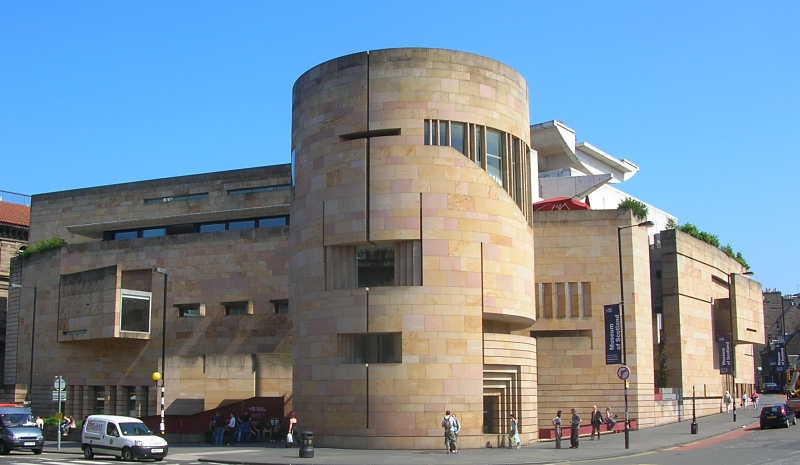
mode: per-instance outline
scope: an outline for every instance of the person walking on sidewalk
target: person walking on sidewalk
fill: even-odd
[[[726,412],[731,412],[732,398],[730,394],[726,389],[724,397],[724,402],[726,406]]]
[[[553,418],[552,423],[554,425],[555,439],[555,449],[562,449],[561,444],[562,436],[561,425],[562,421],[561,418],[562,410],[558,410],[555,418]]]
[[[443,418],[441,423],[444,430],[444,443],[448,454],[453,453],[457,453],[457,447],[455,442],[456,440],[454,430],[454,426],[455,420],[451,414],[450,410],[446,410],[446,414]]]
[[[571,445],[570,448],[578,449],[579,445],[579,431],[581,419],[574,408],[572,408],[571,411],[572,416],[570,426],[571,430],[570,441]]]
[[[753,404],[753,408],[756,409],[757,409],[758,405],[759,396],[757,392],[754,391],[751,396],[751,400]]]
[[[516,447],[518,449],[521,447],[519,434],[518,431],[518,423],[513,412],[510,416],[509,444],[508,448]]]
[[[600,440],[600,430],[603,420],[602,413],[598,410],[596,405],[594,404],[590,419],[591,428],[592,428],[590,440],[594,440],[595,432],[597,436],[597,440]]]

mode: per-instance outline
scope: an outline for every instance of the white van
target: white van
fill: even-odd
[[[161,437],[153,434],[141,420],[129,417],[108,415],[91,415],[84,422],[82,432],[81,446],[85,459],[91,459],[96,455],[112,455],[125,461],[129,461],[146,458],[161,462],[168,454],[168,443]]]

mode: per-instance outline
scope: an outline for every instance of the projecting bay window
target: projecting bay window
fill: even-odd
[[[150,334],[151,305],[151,292],[121,289],[120,332],[132,332]]]

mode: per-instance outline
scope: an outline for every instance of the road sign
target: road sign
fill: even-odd
[[[52,400],[55,402],[63,402],[67,400],[67,395],[66,391],[60,390],[55,390],[53,391],[52,392]]]
[[[66,385],[65,381],[62,378],[58,377],[54,383],[54,389],[57,390],[61,390],[65,389]]]
[[[628,379],[630,375],[630,371],[629,367],[625,366],[622,366],[617,369],[617,374],[618,378],[622,380],[626,380]]]

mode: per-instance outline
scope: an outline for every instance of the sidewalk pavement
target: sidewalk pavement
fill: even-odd
[[[226,446],[215,446],[208,444],[171,444],[167,460],[190,461],[224,464],[282,465],[304,463],[312,464],[361,465],[371,464],[382,465],[425,464],[448,462],[459,464],[542,464],[619,457],[683,446],[722,436],[735,431],[757,428],[760,409],[737,409],[737,422],[732,422],[732,413],[724,413],[698,418],[698,434],[691,434],[691,407],[687,408],[689,416],[685,421],[629,432],[629,449],[624,448],[624,432],[603,434],[602,439],[593,441],[582,436],[579,449],[570,449],[568,436],[563,438],[562,449],[556,450],[553,441],[536,442],[517,449],[487,448],[481,449],[463,449],[457,454],[446,455],[446,450],[361,450],[323,448],[315,447],[313,458],[299,458],[299,447],[284,448],[283,444],[257,443]],[[48,442],[43,450],[47,454],[82,454],[79,442],[64,442],[58,451],[56,443]]]

